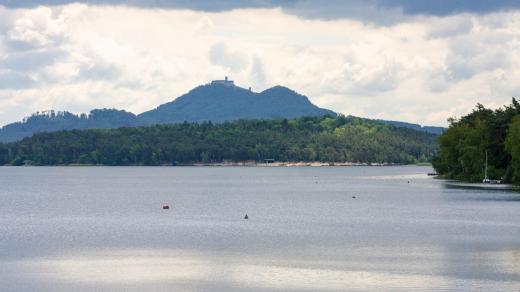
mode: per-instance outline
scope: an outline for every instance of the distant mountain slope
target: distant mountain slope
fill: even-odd
[[[413,129],[418,131],[422,131],[426,132],[440,135],[441,134],[447,129],[443,127],[429,126],[422,126],[418,124],[396,121],[383,120],[377,119],[376,121],[386,124],[392,125],[396,127]]]
[[[138,117],[147,124],[158,124],[185,122],[198,122],[207,121],[218,122],[246,119],[295,118],[302,116],[321,116],[326,115],[337,116],[333,111],[322,109],[312,104],[308,98],[282,86],[277,86],[258,93],[236,86],[232,86],[221,84],[211,84],[198,87],[171,102],[164,104],[153,110],[142,113]]]
[[[87,114],[76,115],[69,112],[58,112],[50,111],[34,114],[20,122],[9,124],[0,129],[0,142],[9,142],[16,141],[40,132],[51,132],[63,130],[103,128],[110,128],[129,127],[142,125],[137,116],[129,112],[123,110],[107,109],[96,109]]]

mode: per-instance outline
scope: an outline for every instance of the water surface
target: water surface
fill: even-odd
[[[271,291],[459,290],[508,291],[520,290],[520,193],[506,188],[477,188],[431,178],[426,175],[431,169],[427,167],[255,167],[0,167],[0,287],[6,291]],[[162,210],[162,203],[170,203],[171,210]],[[249,220],[242,219],[247,212]]]

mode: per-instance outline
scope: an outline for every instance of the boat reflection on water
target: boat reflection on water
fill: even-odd
[[[488,183],[470,183],[455,181],[445,180],[442,185],[446,188],[460,189],[477,190],[493,191],[514,192],[520,192],[520,187],[513,185],[508,184]]]
[[[520,202],[520,188],[516,186],[507,184],[494,184],[472,183],[467,183],[455,181],[442,181],[443,188],[446,189],[445,197],[447,200],[462,201],[484,201],[507,202]]]

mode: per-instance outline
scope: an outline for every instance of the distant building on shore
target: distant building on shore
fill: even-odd
[[[230,81],[226,75],[224,80],[213,80],[211,83],[211,85],[219,84],[227,86],[234,86],[234,81],[231,80]]]

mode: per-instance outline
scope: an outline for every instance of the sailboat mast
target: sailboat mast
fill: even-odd
[[[485,179],[489,178],[488,177],[487,175],[488,161],[488,154],[486,149],[485,156]]]

